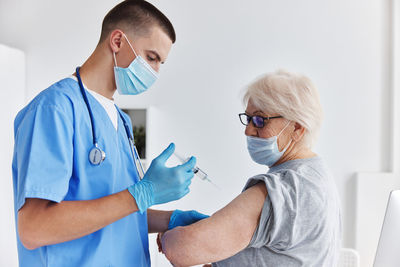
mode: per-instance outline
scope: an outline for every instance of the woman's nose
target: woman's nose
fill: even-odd
[[[245,135],[247,136],[251,136],[256,137],[257,135],[257,131],[256,126],[255,128],[252,122],[251,122],[246,126],[245,131]]]

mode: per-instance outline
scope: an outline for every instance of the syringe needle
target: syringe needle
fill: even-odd
[[[208,178],[205,179],[209,182],[215,187],[220,190],[222,189]]]

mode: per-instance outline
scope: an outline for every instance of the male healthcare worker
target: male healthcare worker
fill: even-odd
[[[122,2],[111,10],[104,18],[100,40],[94,52],[75,74],[54,84],[34,98],[15,118],[15,142],[13,164],[14,195],[19,258],[20,266],[47,266],[90,267],[111,266],[117,267],[132,266],[150,266],[148,232],[163,232],[176,226],[190,224],[206,216],[195,212],[149,210],[150,206],[179,199],[188,193],[195,163],[193,156],[187,163],[169,169],[164,164],[174,151],[173,143],[153,161],[146,173],[142,173],[134,146],[130,145],[131,125],[130,118],[112,103],[115,90],[122,94],[138,94],[148,89],[156,80],[160,66],[166,59],[175,38],[175,34],[172,24],[161,12],[148,2],[136,0]]]

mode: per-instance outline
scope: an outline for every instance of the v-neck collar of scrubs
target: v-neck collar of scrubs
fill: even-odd
[[[89,92],[96,100],[102,107],[106,112],[110,120],[116,131],[118,131],[118,119],[119,115],[116,107],[114,101],[104,96],[89,88],[83,83],[83,85],[87,92]],[[72,75],[68,78],[71,78],[76,81],[78,82],[77,77]]]

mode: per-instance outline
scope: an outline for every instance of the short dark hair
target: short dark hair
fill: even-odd
[[[104,41],[112,31],[118,28],[129,30],[138,35],[144,35],[149,32],[150,28],[155,25],[160,27],[169,37],[173,44],[176,40],[176,35],[172,24],[164,14],[154,6],[148,2],[143,0],[124,0],[108,12],[103,21],[101,34],[99,43],[100,42]]]

